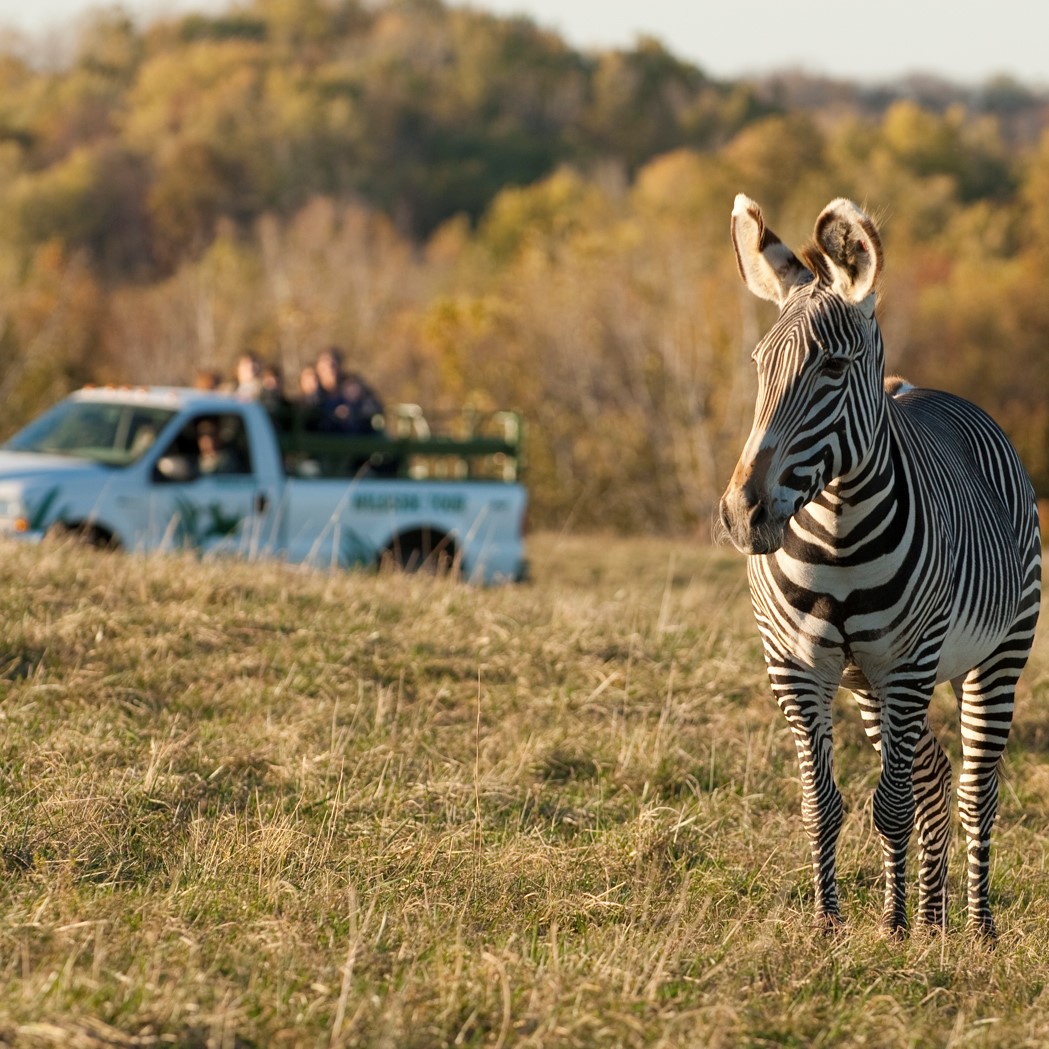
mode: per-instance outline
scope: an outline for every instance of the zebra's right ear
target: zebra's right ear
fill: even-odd
[[[782,306],[790,292],[797,285],[811,280],[813,275],[775,233],[765,226],[760,207],[741,192],[735,198],[731,219],[731,232],[740,274],[747,287],[757,296]]]

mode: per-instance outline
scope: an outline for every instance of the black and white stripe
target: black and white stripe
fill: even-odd
[[[817,219],[814,242],[798,258],[766,227],[757,205],[740,194],[733,210],[732,232],[741,274],[751,291],[780,305],[780,317],[755,351],[759,387],[753,428],[721,503],[721,519],[734,544],[747,555],[751,594],[774,696],[793,729],[803,785],[803,818],[812,846],[818,917],[830,925],[840,921],[834,854],[844,809],[832,773],[831,702],[839,683],[855,692],[868,736],[880,753],[882,770],[874,796],[874,820],[883,841],[886,927],[897,933],[906,927],[905,870],[908,842],[916,827],[919,841],[919,922],[945,925],[951,778],[949,760],[929,728],[928,705],[936,683],[950,680],[959,699],[963,759],[958,790],[960,816],[968,841],[968,925],[983,934],[995,934],[988,901],[989,843],[998,797],[997,766],[1010,731],[1015,687],[1030,650],[1039,608],[1041,549],[1034,492],[1017,455],[999,427],[976,406],[951,395],[884,379],[884,351],[874,312],[874,293],[882,263],[881,242],[873,222],[849,200],[834,200]]]

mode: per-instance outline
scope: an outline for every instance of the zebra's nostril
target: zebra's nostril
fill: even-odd
[[[760,527],[769,520],[769,513],[764,500],[760,500],[751,507],[748,516],[748,522],[751,529],[755,529]]]

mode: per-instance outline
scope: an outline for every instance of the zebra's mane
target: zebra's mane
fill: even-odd
[[[816,284],[830,284],[833,278],[825,257],[814,241],[807,244],[799,251],[798,256],[805,267],[813,274]]]
[[[885,393],[892,397],[898,397],[915,389],[913,385],[901,376],[897,375],[890,375],[885,377],[884,384]]]

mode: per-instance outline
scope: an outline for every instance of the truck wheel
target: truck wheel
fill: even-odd
[[[104,529],[90,523],[56,523],[48,529],[47,537],[56,539],[65,540],[96,549],[107,550],[117,550],[120,545],[113,535]]]
[[[416,529],[398,536],[383,550],[379,560],[380,568],[387,568],[407,572],[421,572],[434,575],[456,575],[459,567],[457,550],[452,539],[446,534],[425,529]]]

